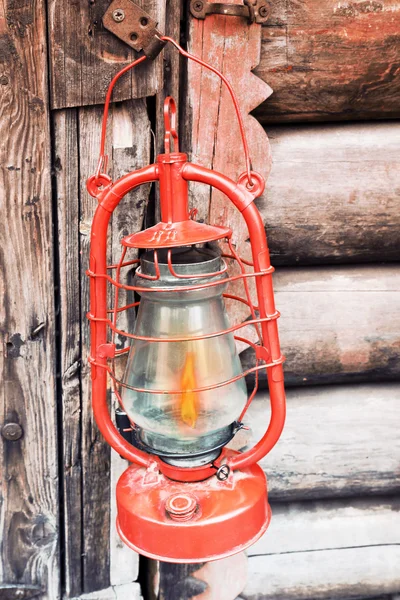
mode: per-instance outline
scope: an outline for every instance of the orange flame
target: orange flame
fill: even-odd
[[[182,421],[191,428],[195,427],[198,415],[197,404],[197,396],[196,392],[186,391],[196,388],[196,382],[194,366],[194,352],[188,352],[186,358],[180,382],[181,388],[185,393],[181,394],[180,404],[181,402],[180,411]]]

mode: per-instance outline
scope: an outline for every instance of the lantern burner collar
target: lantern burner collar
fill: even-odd
[[[229,426],[219,431],[214,434],[215,441],[215,445],[210,448],[210,434],[203,436],[205,439],[206,448],[201,448],[202,442],[201,437],[190,445],[186,454],[169,452],[156,450],[153,445],[157,443],[152,439],[152,435],[144,431],[136,425],[132,430],[132,443],[139,449],[159,457],[166,463],[175,466],[189,468],[211,463],[220,455],[222,448],[229,444],[238,432],[245,427],[243,423],[236,421]],[[215,467],[216,471],[219,468]]]
[[[140,266],[136,271],[136,278],[146,278],[146,285],[150,287],[160,287],[173,285],[174,287],[185,286],[199,279],[203,282],[222,280],[227,277],[227,268],[226,263],[222,260],[219,248],[203,247],[200,248],[193,246],[191,247],[180,247],[171,249],[151,250],[142,255],[140,259]]]

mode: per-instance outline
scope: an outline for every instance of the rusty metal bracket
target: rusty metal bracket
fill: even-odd
[[[157,22],[139,6],[130,0],[113,0],[103,17],[103,26],[132,48],[138,52],[142,51],[150,59],[155,59],[162,50],[166,43],[159,38],[164,35],[157,30]]]
[[[237,16],[246,18],[250,24],[254,23],[263,24],[268,20],[270,12],[269,4],[264,0],[244,0],[244,4],[232,4],[208,2],[205,0],[190,0],[190,11],[193,17],[200,19],[205,19],[208,14],[218,14],[228,16]]]

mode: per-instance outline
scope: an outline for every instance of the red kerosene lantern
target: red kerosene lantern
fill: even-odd
[[[246,160],[246,172],[235,182],[221,174],[187,161],[187,156],[179,151],[175,125],[176,111],[172,97],[165,100],[165,153],[157,156],[157,163],[132,172],[113,183],[102,171],[106,163],[104,152],[106,122],[112,90],[118,78],[145,58],[140,58],[120,72],[111,83],[105,103],[100,158],[96,174],[88,180],[88,191],[100,201],[92,223],[90,258],[90,297],[92,396],[94,414],[98,427],[109,444],[122,456],[133,463],[122,475],[117,485],[118,529],[122,540],[134,550],[150,557],[173,562],[201,562],[221,558],[241,551],[256,541],[268,527],[270,515],[265,474],[256,463],[270,451],[279,438],[285,421],[285,399],[282,364],[272,283],[272,271],[263,222],[254,202],[264,189],[264,180],[252,170],[240,112],[233,90],[222,74],[186,52],[168,37],[162,39],[175,45],[182,54],[211,69],[228,85],[240,125]],[[107,231],[111,215],[125,195],[138,186],[150,182],[159,182],[161,222],[143,231],[131,234],[121,239],[122,253],[118,264],[107,266]],[[248,227],[253,262],[241,259],[234,249],[231,229],[196,222],[188,206],[188,181],[205,183],[220,190],[242,215]],[[260,369],[267,370],[271,408],[270,424],[262,439],[252,449],[239,453],[225,447],[242,426],[242,419],[257,390],[257,374]],[[235,326],[229,326],[224,298],[246,304],[252,319]],[[243,373],[234,340],[245,342],[255,350],[255,366]],[[107,401],[107,386],[109,377],[121,407],[115,427],[110,416]],[[118,379],[115,365],[117,358],[129,352],[124,378]],[[254,326],[257,344],[240,336],[240,328]],[[130,347],[116,350],[115,334],[121,334],[130,340]],[[255,387],[248,397],[244,376],[255,372]],[[250,277],[256,282],[257,306],[252,303],[249,287]],[[123,313],[125,322],[135,322],[132,331],[122,330],[118,322]],[[243,296],[230,293],[228,285],[242,283]],[[111,309],[106,304],[110,287],[115,293]],[[119,306],[122,288],[129,300]],[[140,260],[128,255],[140,250]]]

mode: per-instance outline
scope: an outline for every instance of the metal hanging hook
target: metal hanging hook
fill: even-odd
[[[177,112],[175,100],[169,95],[164,102],[164,117],[165,135],[164,139],[165,153],[168,154],[171,152],[171,138],[173,141],[173,152],[179,152],[179,142],[177,133],[176,128],[176,114]]]

